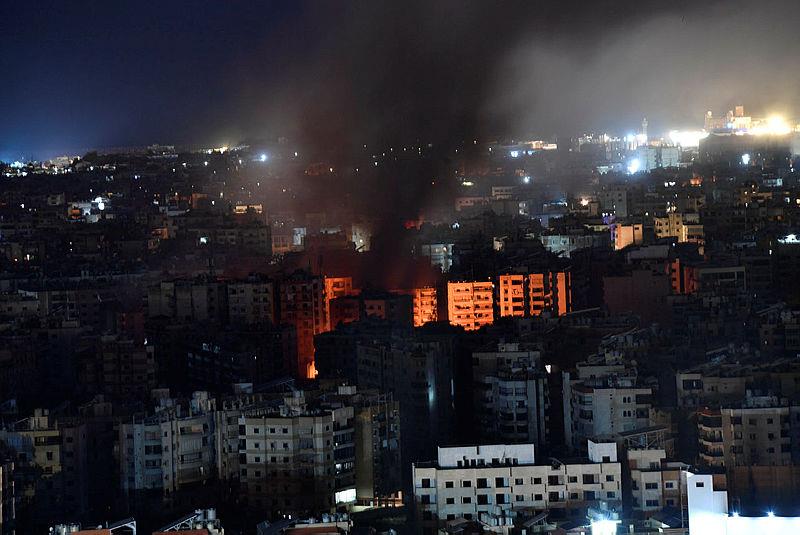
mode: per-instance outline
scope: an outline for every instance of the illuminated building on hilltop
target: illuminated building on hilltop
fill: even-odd
[[[489,281],[469,281],[465,282],[448,282],[448,321],[453,325],[462,327],[466,330],[476,330],[482,327],[493,323],[493,284]]]

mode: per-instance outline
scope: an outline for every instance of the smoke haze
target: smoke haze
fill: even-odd
[[[723,112],[739,102],[754,114],[776,111],[799,114],[800,81],[795,59],[800,5],[792,0],[688,2],[610,1],[475,2],[414,0],[409,2],[218,2],[199,7],[193,2],[138,2],[114,9],[92,3],[8,2],[0,13],[10,29],[1,36],[0,67],[16,81],[0,88],[0,152],[154,143],[212,144],[283,135],[324,147],[352,147],[366,142],[397,143],[414,141],[453,143],[472,136],[570,134],[589,129],[631,130],[647,115],[655,133],[666,127],[699,126],[704,110]],[[35,24],[37,40],[25,29]]]

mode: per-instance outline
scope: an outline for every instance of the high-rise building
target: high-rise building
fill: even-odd
[[[466,330],[476,330],[485,325],[493,324],[493,282],[469,281],[467,282],[448,282],[448,319],[451,324],[462,327]]]
[[[498,298],[499,312],[501,317],[513,316],[518,317],[539,316],[544,312],[548,312],[553,315],[562,315],[572,311],[571,272],[567,270],[559,271],[548,271],[539,273],[519,274],[508,274],[499,276],[499,294]]]
[[[209,481],[215,477],[214,430],[214,400],[209,398],[207,392],[195,392],[188,406],[165,399],[165,404],[153,416],[139,417],[135,416],[119,425],[119,452],[120,486],[123,491],[132,495],[149,491],[159,491],[166,502],[178,491],[186,487]]]
[[[501,440],[505,443],[533,443],[538,449],[546,446],[548,433],[547,416],[549,405],[549,392],[546,374],[541,362],[539,351],[522,348],[520,343],[500,343],[472,353],[473,402],[476,431],[486,440]]]
[[[353,407],[349,406],[331,410],[309,409],[302,392],[297,392],[278,407],[257,407],[245,410],[239,418],[240,487],[243,499],[251,506],[275,514],[295,514],[305,511],[331,512],[338,503],[354,502],[355,498]]]
[[[767,497],[777,503],[795,500],[793,491],[800,476],[800,424],[800,407],[774,396],[759,396],[749,390],[744,399],[738,402],[727,403],[721,408],[708,407],[698,411],[698,426],[699,458],[702,465],[724,470],[727,475],[729,489],[733,495],[744,501]]]
[[[314,335],[329,331],[328,306],[324,279],[301,271],[298,271],[281,281],[280,290],[280,312],[281,322],[293,325],[297,332],[297,359],[294,373],[297,377],[312,378],[316,376],[316,369],[314,363]]]
[[[414,326],[418,327],[430,322],[434,322],[438,321],[438,306],[437,291],[435,287],[423,287],[412,290],[413,304],[413,314]]]

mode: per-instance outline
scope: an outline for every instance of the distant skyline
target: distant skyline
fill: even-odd
[[[800,6],[791,0],[690,2],[566,1],[492,3],[455,1],[271,2],[116,2],[107,4],[45,1],[5,3],[0,8],[5,30],[0,36],[0,65],[4,78],[0,91],[0,160],[29,156],[42,158],[94,148],[162,143],[184,145],[233,143],[249,138],[285,135],[316,146],[353,147],[363,142],[387,143],[417,138],[448,145],[473,135],[572,134],[585,130],[622,131],[637,127],[646,115],[655,134],[669,127],[700,127],[705,109],[720,112],[740,103],[753,113],[791,113],[800,108],[800,73],[791,62],[796,45],[795,22],[800,19]]]

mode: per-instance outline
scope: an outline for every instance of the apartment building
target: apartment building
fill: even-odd
[[[185,405],[170,399],[162,399],[160,406],[153,416],[135,416],[119,425],[119,454],[120,486],[123,491],[133,494],[144,491],[160,490],[165,501],[175,492],[189,486],[209,481],[215,476],[214,429],[214,400],[209,398],[207,392],[195,392],[189,403]]]
[[[275,286],[274,282],[264,277],[257,277],[253,276],[246,279],[228,281],[227,286],[228,320],[232,325],[263,325],[276,323],[276,305]]]
[[[451,324],[462,327],[466,330],[476,330],[485,325],[492,324],[494,320],[493,299],[493,282],[468,281],[466,282],[448,282],[448,319]]]
[[[414,288],[411,293],[413,301],[413,321],[415,327],[419,327],[427,323],[438,321],[438,306],[437,291],[435,287]]]
[[[383,393],[377,390],[360,390],[354,386],[340,386],[333,392],[327,392],[322,395],[321,406],[327,408],[353,407],[354,415],[354,445],[356,505],[366,507],[386,505],[397,506],[402,504],[402,475],[397,469],[401,462],[401,434],[400,405],[391,394]]]
[[[527,442],[542,448],[547,441],[548,427],[549,390],[546,373],[542,367],[539,351],[520,347],[520,343],[499,343],[472,354],[473,396],[473,406],[476,417],[476,430],[487,440],[501,440],[505,443]]]
[[[436,444],[451,439],[454,429],[454,357],[451,334],[440,337],[425,334],[424,330],[419,330],[411,334],[396,334],[381,340],[365,340],[358,343],[356,351],[357,359],[357,383],[360,388],[375,389],[382,392],[391,392],[396,400],[400,403],[404,462],[430,457]]]
[[[356,496],[355,483],[355,454],[352,406],[328,410],[309,408],[301,392],[296,392],[278,406],[247,409],[239,418],[239,444],[240,490],[242,497],[249,505],[274,514],[283,514],[307,511],[333,511],[338,504],[354,501]]]
[[[660,239],[665,238],[676,238],[678,242],[702,242],[704,236],[703,227],[700,223],[700,217],[699,213],[695,213],[670,211],[664,217],[654,217],[654,230],[656,238]]]
[[[96,351],[84,364],[81,374],[81,381],[94,391],[111,396],[117,399],[130,399],[145,396],[156,386],[156,365],[153,345],[145,345],[142,340],[137,340],[121,335],[103,335],[98,339]]]
[[[325,332],[330,330],[337,325],[332,322],[331,309],[331,302],[335,299],[353,295],[354,293],[351,277],[325,277],[324,282],[325,302],[326,310],[325,315],[326,321]]]
[[[311,275],[302,271],[298,271],[281,281],[280,290],[280,314],[281,322],[295,326],[297,333],[297,358],[295,374],[299,377],[306,378],[313,378],[316,374],[316,369],[314,365],[314,335],[329,331],[328,304],[326,298],[326,286],[324,278]]]
[[[226,282],[207,277],[198,277],[193,279],[179,279],[164,281],[148,288],[147,307],[149,317],[160,317],[169,318],[179,323],[190,322],[209,322],[216,323],[223,322],[228,313],[227,291]]]
[[[35,517],[46,518],[53,514],[64,515],[81,511],[84,504],[83,491],[77,479],[79,475],[77,471],[80,456],[76,458],[71,444],[75,442],[75,429],[62,428],[47,409],[36,409],[33,415],[5,429],[0,429],[0,442],[12,449],[16,456],[14,460],[15,476],[18,485],[15,490],[18,504],[22,507],[30,508]],[[71,449],[72,455],[66,455],[66,449]]]
[[[713,470],[723,471],[726,475],[729,489],[735,498],[743,502],[752,501],[756,495],[773,503],[793,503],[796,498],[796,490],[800,476],[800,408],[784,398],[768,395],[757,395],[750,390],[741,402],[719,408],[704,408],[698,411],[698,421],[699,463]]]
[[[631,482],[630,490],[631,506],[634,511],[650,515],[664,508],[680,509],[684,507],[686,502],[686,490],[682,474],[689,470],[689,465],[675,461],[667,461],[665,449],[660,448],[641,448],[637,449],[628,449],[625,454]]]
[[[544,271],[540,273],[499,275],[498,279],[499,287],[498,304],[500,316],[505,317],[511,316],[518,317],[537,316],[546,311],[553,315],[563,315],[572,310],[571,272],[567,271]]]
[[[584,516],[588,507],[598,506],[601,501],[619,505],[622,498],[622,474],[615,443],[589,443],[587,447],[589,454],[588,458],[562,462],[553,460],[548,464],[536,464],[533,444],[495,445],[439,448],[436,462],[415,463],[412,469],[415,513],[425,532],[434,533],[447,522],[460,518],[480,521],[501,511],[506,512],[522,509],[551,510],[562,509],[567,515]]]
[[[564,398],[565,434],[568,444],[577,449],[589,439],[595,439],[599,437],[612,437],[619,433],[648,427],[650,423],[650,411],[652,399],[652,389],[648,387],[637,387],[635,378],[631,377],[608,376],[582,380],[571,380],[568,373],[564,376]]]

